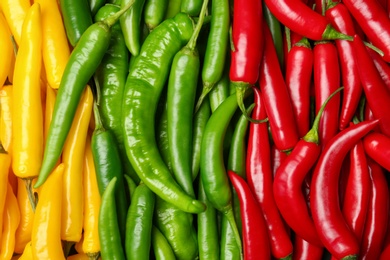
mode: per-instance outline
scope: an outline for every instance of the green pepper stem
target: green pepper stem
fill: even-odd
[[[95,121],[95,132],[96,130],[103,131],[104,131],[104,128],[102,120],[100,116],[98,105],[96,101],[95,100],[93,106],[93,110]]]
[[[203,2],[201,10],[198,21],[195,28],[193,33],[188,43],[187,42],[187,46],[190,50],[194,50],[196,47],[197,38],[198,38],[200,31],[203,25],[204,20],[207,9],[208,4],[208,0],[203,0]]]
[[[114,14],[106,18],[104,21],[105,24],[110,27],[115,24],[120,17],[134,4],[135,0],[133,0],[128,3],[120,10]]]
[[[291,40],[291,33],[290,29],[286,27],[285,29],[285,33],[287,46],[287,52],[291,52],[290,51],[292,47]]]
[[[309,131],[302,139],[308,142],[312,142],[317,144],[319,143],[319,139],[318,135],[319,127],[320,120],[324,110],[325,110],[326,106],[328,103],[332,98],[334,96],[343,89],[345,88],[343,87],[341,87],[336,90],[325,100],[317,114],[313,123],[313,125],[311,129]]]
[[[33,212],[35,212],[37,203],[37,201],[36,197],[33,192],[32,187],[32,179],[30,178],[25,178],[27,179],[23,179],[23,183],[24,182],[28,197],[29,200],[32,208]]]

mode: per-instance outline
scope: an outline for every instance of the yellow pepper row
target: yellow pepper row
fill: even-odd
[[[70,50],[57,1],[49,0],[1,0],[0,5],[0,47],[4,53],[0,62],[0,245],[0,260],[21,259],[96,259],[99,255],[100,248],[97,223],[100,206],[100,198],[91,148],[90,137],[93,126],[92,110],[93,106],[93,94],[88,86],[83,95],[61,156],[55,169],[45,183],[37,190],[33,188],[41,164],[44,145],[52,115],[58,87],[66,64],[70,54]],[[77,251],[68,257],[69,250]]]

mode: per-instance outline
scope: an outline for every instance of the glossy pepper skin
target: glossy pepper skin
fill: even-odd
[[[143,8],[146,0],[121,0],[121,7],[124,7],[127,3],[133,2],[132,8],[127,11],[121,16],[120,20],[120,24],[124,37],[125,43],[131,55],[136,56],[139,54],[141,47],[142,42],[141,35],[141,20],[143,12]]]
[[[154,117],[159,98],[168,76],[168,70],[174,56],[187,42],[192,35],[193,27],[191,19],[186,14],[178,14],[174,18],[166,20],[159,26],[146,38],[139,55],[133,61],[126,84],[123,105],[123,126],[125,135],[125,146],[127,151],[127,155],[133,167],[140,178],[149,188],[159,196],[175,205],[181,209],[188,212],[197,213],[204,211],[205,208],[203,204],[187,195],[173,179],[159,152],[155,141],[154,124]]]
[[[389,147],[390,143],[390,138],[382,133],[374,132],[365,137],[363,140],[364,149],[367,155],[382,166],[383,167],[388,170],[390,170],[390,164],[388,159],[390,155],[390,151]]]
[[[342,213],[339,207],[338,190],[338,179],[343,159],[347,153],[355,143],[367,134],[378,124],[378,120],[374,121],[367,121],[351,126],[337,134],[324,148],[319,158],[316,166],[314,170],[311,182],[311,193],[310,202],[312,215],[315,226],[321,240],[326,248],[336,257],[341,258],[348,257],[355,260],[359,252],[359,245],[355,236],[347,226],[343,219]]]
[[[26,0],[17,0],[19,1],[11,0],[6,0],[1,2],[1,8],[5,18],[6,18],[7,22],[8,22],[9,28],[18,46],[19,44],[20,46],[21,40],[22,28],[24,20],[29,8],[31,7],[30,1]]]
[[[0,15],[0,34],[1,44],[0,46],[3,51],[4,55],[0,61],[0,85],[4,84],[8,76],[8,74],[11,69],[13,56],[13,52],[11,38],[11,33],[8,27],[8,24],[2,12]]]

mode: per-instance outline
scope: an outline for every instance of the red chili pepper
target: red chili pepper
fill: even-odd
[[[371,182],[365,153],[362,142],[360,140],[352,149],[350,153],[350,168],[345,189],[342,211],[346,222],[349,227],[354,233],[359,243],[362,241],[363,232],[367,214],[369,202],[369,196],[367,196],[371,191]]]
[[[368,135],[363,139],[364,149],[368,156],[378,163],[383,167],[389,171],[390,171],[390,137],[387,136],[383,134],[377,132],[373,132]]]
[[[315,107],[317,113],[327,97],[337,89],[340,87],[340,72],[337,48],[332,42],[317,42],[313,49],[314,59],[313,72],[315,96]],[[339,131],[340,96],[335,96],[326,107],[321,119],[319,129],[320,144],[323,148],[331,138]]]
[[[290,154],[279,167],[275,175],[273,186],[273,192],[276,204],[281,214],[286,222],[297,235],[311,244],[321,247],[322,243],[318,235],[309,211],[307,204],[306,195],[302,191],[303,184],[310,171],[315,164],[321,152],[321,148],[318,135],[319,123],[327,104],[341,89],[336,92],[332,93],[324,103],[316,117],[312,128],[297,144]]]
[[[390,103],[390,92],[387,88],[373,62],[362,41],[359,36],[355,35],[353,43],[354,43],[355,59],[357,63],[358,67],[359,74],[365,95],[368,103],[373,114],[375,118],[380,119],[379,126],[381,131],[386,135],[390,136],[390,114],[386,108]]]
[[[247,147],[246,172],[248,184],[262,210],[267,225],[272,255],[277,259],[286,257],[292,254],[293,249],[291,240],[275,203],[272,189],[273,175],[271,167],[271,160],[269,139],[268,132],[268,125],[265,123],[250,123],[249,130],[249,137]],[[255,106],[252,112],[252,116],[255,120],[266,116],[264,101],[262,94],[257,88],[253,88],[255,101]]]
[[[366,121],[350,126],[339,133],[333,138],[329,142],[324,148],[318,160],[312,176],[310,202],[312,216],[315,226],[320,238],[324,245],[331,254],[340,259],[346,257],[350,257],[347,259],[355,259],[359,252],[359,244],[355,236],[346,224],[339,206],[339,201],[338,182],[340,174],[340,170],[344,159],[349,150],[363,137],[368,133],[378,124],[378,120],[373,121]]]
[[[390,244],[385,247],[384,248],[381,253],[379,260],[386,260],[390,259]]]
[[[277,148],[283,151],[287,151],[292,149],[299,139],[298,135],[297,124],[295,120],[292,107],[291,102],[286,84],[284,80],[282,72],[279,65],[279,62],[273,41],[272,36],[266,23],[264,23],[263,31],[264,33],[264,53],[260,68],[259,85],[263,96],[264,104],[268,117],[273,140]]]
[[[293,260],[301,260],[305,259],[316,260],[322,260],[323,258],[324,249],[321,245],[321,247],[308,243],[308,242],[297,235],[295,235],[294,243],[294,247]]]
[[[283,162],[287,157],[288,156],[287,153],[283,152],[276,148],[276,147],[273,143],[271,146],[271,159],[273,176],[274,176],[277,170]]]
[[[379,1],[355,0],[344,0],[343,2],[346,6],[361,28],[370,41],[383,52],[383,59],[388,62],[390,61],[390,19],[385,8],[384,10]]]
[[[370,199],[369,209],[366,221],[361,248],[359,256],[359,259],[366,260],[379,259],[386,234],[388,222],[389,204],[389,190],[388,185],[384,171],[378,164],[371,160],[367,160],[369,165],[372,184]]]
[[[313,40],[347,39],[352,38],[339,32],[332,27],[327,19],[319,13],[313,10],[302,1],[288,0],[264,0],[266,5],[270,10],[273,15],[283,24],[291,30],[301,35]]]
[[[232,25],[232,44],[230,70],[229,74],[230,80],[236,87],[236,92],[238,103],[242,113],[247,114],[243,103],[243,97],[246,90],[257,82],[259,75],[259,68],[263,53],[263,47],[264,43],[263,36],[263,21],[262,2],[257,0],[234,0],[234,9]]]
[[[268,233],[266,225],[261,208],[258,204],[248,185],[243,178],[232,171],[228,170],[228,175],[233,186],[236,191],[239,198],[240,204],[242,224],[243,248],[244,259],[270,259],[271,257]]]
[[[306,37],[304,38],[297,43],[293,45],[287,56],[286,69],[286,74],[285,79],[292,105],[293,111],[297,124],[299,137],[303,137],[310,129],[310,95],[311,81],[313,69],[313,53],[309,42]]]
[[[390,90],[390,65],[385,61],[382,58],[378,53],[373,50],[369,48],[366,48],[368,51],[382,79],[386,85],[389,90]]]
[[[354,115],[358,106],[363,89],[362,88],[360,81],[358,69],[354,57],[353,44],[351,41],[343,40],[336,40],[335,43],[337,48],[341,70],[341,82],[344,87],[344,91],[340,116],[339,130],[341,130],[347,127]],[[343,33],[350,35],[354,35],[356,34],[354,26],[354,22],[348,10],[342,2],[329,2],[325,15],[330,21],[333,27]]]

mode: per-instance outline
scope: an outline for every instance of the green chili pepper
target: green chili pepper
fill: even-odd
[[[225,260],[233,260],[240,259],[240,252],[239,248],[235,239],[233,230],[226,216],[222,214],[221,218],[221,222],[220,249],[220,258],[218,259]]]
[[[181,12],[187,13],[188,15],[193,16],[199,16],[199,15],[201,11],[203,0],[182,0],[181,3]]]
[[[100,194],[103,194],[112,178],[116,178],[118,182],[116,185],[115,195],[117,206],[118,223],[121,228],[121,237],[125,239],[125,231],[127,210],[129,204],[127,200],[124,182],[124,175],[119,152],[114,136],[110,130],[105,129],[101,120],[96,101],[94,105],[95,125],[95,129],[92,134],[91,146],[96,172],[97,181]]]
[[[226,131],[233,116],[236,111],[238,105],[235,99],[235,95],[231,95],[217,108],[211,116],[206,126],[201,148],[200,175],[203,186],[208,199],[217,210],[226,215],[231,225],[234,232],[236,241],[241,253],[242,251],[242,245],[239,232],[235,221],[232,203],[232,194],[229,181],[226,172],[223,154],[223,144]]]
[[[128,175],[124,175],[124,177],[127,183],[127,187],[129,192],[130,198],[130,202],[131,200],[131,198],[137,186],[137,185],[133,179],[129,176]]]
[[[202,212],[197,215],[197,223],[199,254],[199,259],[207,259],[214,260],[220,259],[220,244],[219,233],[218,212],[214,207],[209,201],[205,193],[203,185],[201,181],[199,181],[198,190],[198,197],[207,207],[206,211]]]
[[[103,21],[92,24],[83,34],[75,48],[73,50],[64,71],[63,76],[58,91],[54,107],[53,116],[50,125],[45,147],[43,160],[39,175],[34,188],[41,186],[54,168],[62,152],[63,147],[70,128],[82,94],[88,82],[95,72],[109,46],[111,35],[111,28],[117,20],[131,5],[131,3],[125,8],[113,15]]]
[[[181,5],[181,1],[183,0],[168,0],[168,6],[165,14],[165,18],[163,19],[168,19],[173,17],[179,13],[180,13]]]
[[[126,155],[124,144],[124,137],[121,119],[122,107],[123,95],[129,68],[129,52],[125,44],[122,32],[119,24],[117,21],[112,27],[112,32],[109,47],[100,64],[95,74],[95,84],[97,85],[97,89],[100,93],[98,102],[100,115],[106,129],[110,130],[115,137],[119,150],[123,166],[126,174],[128,174],[137,184],[139,180]],[[107,4],[99,9],[99,10],[95,17],[95,21],[101,21],[120,10],[119,5]]]
[[[179,12],[174,18],[166,20],[150,33],[143,44],[140,53],[134,60],[130,67],[130,71],[126,84],[123,106],[123,125],[126,136],[125,143],[127,154],[135,170],[142,181],[154,192],[159,196],[175,205],[184,211],[192,213],[198,213],[205,210],[205,205],[186,194],[172,177],[170,172],[166,165],[162,159],[157,146],[154,128],[154,118],[158,102],[163,88],[167,79],[170,66],[174,56],[187,42],[191,36],[193,31],[193,26],[192,21],[189,16]]]
[[[139,54],[141,43],[141,32],[142,28],[141,25],[141,21],[145,0],[122,0],[122,7],[128,4],[129,2],[134,1],[134,3],[132,7],[122,15],[120,19],[120,23],[124,37],[126,45],[128,49],[133,56],[137,56]]]
[[[161,99],[160,100],[159,105],[159,109],[160,113],[158,117],[156,116],[157,121],[156,124],[157,124],[156,129],[156,135],[157,145],[160,153],[164,162],[167,166],[170,172],[172,172],[172,159],[169,152],[168,131],[167,117],[168,117],[167,109],[166,96],[166,92],[164,92]]]
[[[93,24],[92,15],[89,5],[89,0],[59,0],[60,4],[61,12],[63,17],[64,25],[66,31],[67,37],[71,45],[75,47],[83,33]]]
[[[144,8],[144,19],[145,23],[150,31],[152,30],[160,24],[164,19],[166,11],[168,7],[168,1],[170,0],[146,0]]]
[[[208,2],[208,0],[204,0],[199,20],[187,45],[180,50],[174,57],[171,67],[168,83],[167,93],[168,127],[168,132],[169,150],[171,158],[175,158],[172,162],[172,168],[175,179],[188,195],[195,197],[192,181],[192,160],[193,122],[194,106],[198,80],[200,67],[200,60],[198,51],[196,44],[202,25]]]
[[[115,190],[117,180],[115,176],[110,182],[103,194],[101,200],[101,204],[98,222],[99,238],[101,247],[100,251],[102,259],[125,260],[125,254],[122,246],[120,233],[118,224],[117,219],[116,207]]]
[[[127,259],[148,259],[149,257],[151,246],[151,238],[154,206],[155,202],[155,196],[146,185],[141,182],[137,187],[134,192],[131,199],[131,204],[129,208],[127,216],[126,229],[125,251]]]
[[[100,8],[104,6],[106,4],[106,0],[89,0],[89,5],[92,17],[98,12]]]
[[[156,260],[176,260],[176,258],[171,247],[166,239],[162,233],[154,226],[152,228],[152,244],[154,256]]]
[[[214,112],[223,101],[231,95],[230,90],[230,82],[229,78],[228,69],[227,71],[228,66],[225,66],[225,69],[223,74],[220,79],[216,84],[210,91],[209,96],[211,111]]]
[[[195,111],[197,110],[206,96],[214,86],[222,77],[224,70],[226,58],[228,52],[229,42],[230,14],[229,0],[213,0],[212,4],[210,32],[208,38],[205,56],[203,64],[202,73],[203,90],[198,100]]]

